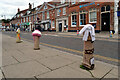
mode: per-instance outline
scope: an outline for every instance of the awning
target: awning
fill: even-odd
[[[30,22],[25,22],[27,23],[23,23],[20,25],[30,25]]]
[[[41,21],[41,23],[47,23],[51,21],[49,20],[45,20]]]

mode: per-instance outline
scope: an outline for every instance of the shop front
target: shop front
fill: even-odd
[[[41,26],[41,28],[45,31],[49,31],[51,28],[51,20],[44,20],[40,22]]]

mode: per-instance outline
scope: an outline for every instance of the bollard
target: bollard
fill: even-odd
[[[17,33],[16,38],[16,43],[21,43],[22,42],[20,36],[20,28],[18,28],[16,32]]]
[[[90,24],[85,25],[82,29],[81,29],[79,33],[80,35],[83,34],[84,36],[83,37],[84,45],[84,49],[83,60],[82,64],[85,68],[90,70],[94,69],[95,64],[94,63],[94,55],[93,57],[94,50],[93,43],[95,40],[95,34],[94,27]]]
[[[77,30],[77,37],[79,34],[79,30]]]
[[[113,33],[114,32],[110,31],[110,37],[113,37]]]
[[[32,34],[34,42],[34,50],[39,50],[40,49],[39,44],[39,39],[41,36],[41,32],[40,31],[36,29]]]

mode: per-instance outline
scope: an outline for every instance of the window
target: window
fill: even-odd
[[[49,17],[49,11],[47,11],[47,20]]]
[[[80,11],[80,16],[79,14],[80,18],[79,17],[80,20],[80,25],[86,25],[86,11],[84,10],[82,11]]]
[[[73,0],[71,2],[73,6],[76,2],[74,1],[76,0]]]
[[[72,18],[71,17],[72,21],[71,19],[72,23],[72,26],[76,26],[77,22],[77,16],[75,14],[71,16]]]
[[[63,15],[67,14],[66,13],[66,8],[63,8]]]
[[[60,16],[60,11],[61,13],[60,9],[57,9],[57,16]]]
[[[26,17],[26,22],[28,22],[28,17]]]
[[[64,4],[65,2],[65,0],[61,0],[61,4]]]
[[[55,26],[55,22],[53,20],[52,25],[53,29]]]
[[[24,17],[24,21],[25,23],[25,19]]]
[[[84,13],[82,14],[80,14],[80,25],[86,25],[86,14]]]
[[[21,22],[22,24],[22,20],[21,18]]]
[[[64,20],[64,26],[66,26],[66,20]]]
[[[47,5],[45,3],[44,9],[47,9]]]
[[[79,2],[84,2],[86,0],[79,0]]]
[[[103,6],[101,9],[101,13],[102,12],[110,11],[110,6],[108,4],[107,6]]]
[[[36,15],[36,20],[37,22],[38,15]]]
[[[97,21],[97,13],[95,8],[94,8],[90,10],[89,13],[89,22],[92,23],[96,23]]]
[[[105,11],[105,7],[102,7],[101,10],[101,12],[104,12]]]
[[[31,21],[31,16],[29,16],[29,21]]]
[[[43,12],[42,15],[42,19],[45,19],[45,12]]]
[[[108,4],[106,7],[106,11],[110,11],[110,6]]]

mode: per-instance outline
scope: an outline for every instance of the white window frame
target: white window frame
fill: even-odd
[[[92,8],[89,12],[89,23],[97,23],[97,12],[96,8]],[[90,13],[92,12],[96,12],[96,21],[91,22],[90,19],[91,18]]]
[[[61,4],[64,4],[65,2],[65,0],[61,0]]]
[[[22,17],[21,19],[21,24],[22,22]]]
[[[76,25],[72,25],[72,17],[73,15],[76,15],[76,19],[77,19],[77,14],[75,13],[74,14],[71,14],[71,27],[76,27],[77,26],[77,22],[76,22]],[[77,21],[77,20],[76,20]]]
[[[31,20],[31,16],[29,16],[29,23]]]
[[[55,28],[55,21],[52,21],[52,28]]]
[[[25,21],[25,16],[24,18],[24,23]]]
[[[26,22],[28,22],[28,17],[26,17]]]
[[[84,11],[80,12],[79,13],[79,26],[84,26],[86,25],[81,25],[80,22],[81,19],[80,14],[85,14],[86,16],[86,12]]]
[[[57,9],[57,16],[60,16],[60,11],[59,13],[60,9]]]
[[[47,19],[49,19],[49,11],[47,11]]]
[[[71,4],[73,5],[76,4],[76,0],[71,0]]]
[[[47,9],[47,5],[45,3],[44,9]]]
[[[63,10],[63,15],[66,15],[66,7],[64,7]]]

